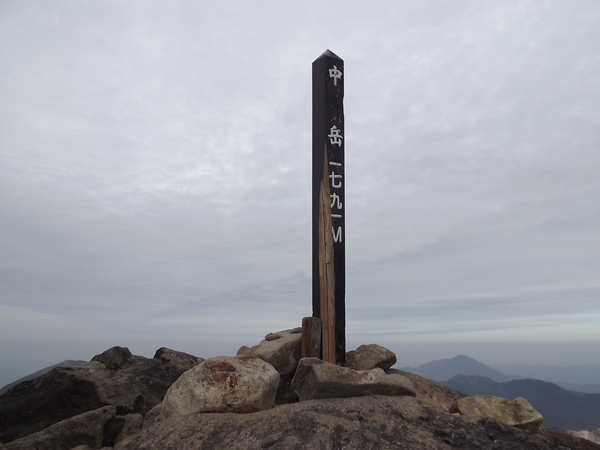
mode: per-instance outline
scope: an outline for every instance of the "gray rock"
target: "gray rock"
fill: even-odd
[[[391,449],[446,450],[452,448],[496,450],[557,450],[562,447],[548,438],[512,427],[490,418],[470,418],[441,411],[430,404],[413,397],[368,396],[368,397],[314,400],[279,406],[272,409],[251,414],[193,414],[160,422],[115,446],[115,450],[159,450],[204,449],[250,450],[267,448],[276,450]]]
[[[386,374],[382,369],[375,369],[368,371],[357,371],[325,362],[317,358],[302,358],[292,382],[301,401],[312,399],[353,397],[372,395],[383,395],[394,396],[403,395],[416,396],[415,392],[409,379],[399,374]]]
[[[69,450],[96,450],[87,445],[80,445]],[[113,450],[113,447],[111,446],[106,446],[104,447],[103,447],[99,450]]]
[[[380,368],[385,371],[391,368],[397,361],[396,355],[391,351],[383,347],[376,344],[370,344],[368,345],[361,345],[356,350],[348,352],[346,356],[345,366],[355,370],[370,370],[376,368]]]
[[[279,381],[279,374],[270,364],[259,358],[255,357],[238,356],[236,357],[218,357],[209,359],[194,367],[183,374],[169,389],[162,403],[161,412],[161,421],[171,417],[200,412],[225,412],[246,413],[264,410],[273,407],[277,388]]]
[[[186,353],[177,351],[163,347],[162,347],[156,351],[154,358],[160,360],[169,375],[172,382],[176,381],[182,373],[190,369],[205,360],[204,358],[200,358]]]
[[[573,436],[585,439],[600,445],[600,428],[593,428],[595,429],[577,431],[571,430],[567,430],[567,433]]]
[[[87,363],[87,361],[79,360],[66,360],[35,372],[6,385],[0,389],[0,396],[6,392],[13,387],[22,382],[32,380],[44,374],[57,367],[69,367]]]
[[[257,345],[250,348],[243,346],[238,351],[238,356],[254,356],[262,359],[270,364],[282,375],[292,375],[295,371],[300,358],[301,336],[301,328],[281,331],[276,333],[270,333]]]
[[[480,395],[461,398],[455,401],[449,412],[472,417],[491,417],[512,426],[533,432],[539,432],[543,422],[543,417],[538,411],[534,409],[526,399],[520,397],[512,401],[503,398],[486,395]]]
[[[144,416],[144,419],[142,425],[142,429],[148,428],[149,427],[153,425],[158,421],[160,420],[160,415],[162,408],[162,403],[160,403],[156,405]]]
[[[141,430],[144,417],[140,414],[127,414],[129,415],[117,417],[123,419],[123,423],[121,427],[121,430],[110,443],[114,445],[123,440],[135,434]]]
[[[100,354],[93,357],[91,361],[97,361],[102,363],[109,369],[117,369],[121,367],[127,363],[132,356],[132,355],[128,348],[115,346],[107,350]]]
[[[101,447],[108,441],[112,439],[112,436],[107,436],[105,432],[105,425],[116,416],[116,407],[112,406],[106,406],[96,410],[87,412],[70,418],[54,424],[43,430],[5,444],[3,450],[61,449],[69,449],[77,446],[86,445],[96,449]]]
[[[420,399],[429,403],[435,407],[443,411],[448,411],[456,400],[467,396],[467,395],[444,385],[412,373],[395,369],[391,369],[387,372],[390,374],[397,374],[402,375],[410,380],[416,393],[416,398]]]
[[[115,347],[95,357],[91,362],[79,366],[56,368],[32,381],[27,381],[16,386],[0,397],[0,441],[5,443],[38,431],[67,418],[108,405],[116,406],[119,414],[138,413],[144,414],[161,401],[171,383],[169,376],[159,360],[132,355],[127,348]]]
[[[255,356],[264,360],[273,366],[280,374],[280,382],[277,391],[275,404],[283,404],[297,402],[299,398],[291,385],[292,379],[296,370],[300,357],[302,328],[296,328],[275,333],[270,333],[266,335],[264,340],[257,345],[252,347],[243,346],[239,349],[237,354],[241,356]]]

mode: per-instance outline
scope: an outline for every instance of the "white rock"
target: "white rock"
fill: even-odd
[[[192,413],[209,412],[223,412],[246,413],[269,409],[273,406],[280,377],[278,372],[268,363],[256,357],[235,356],[237,357],[219,357],[208,359],[184,373],[179,378],[168,390],[163,401],[161,409],[161,420]]]
[[[526,399],[519,397],[512,401],[504,398],[486,395],[478,395],[461,398],[455,401],[450,410],[451,413],[459,412],[459,414],[471,417],[492,417],[505,423],[512,426],[534,432],[540,432],[543,421],[543,417]]]

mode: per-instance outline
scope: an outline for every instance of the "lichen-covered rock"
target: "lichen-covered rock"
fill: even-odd
[[[543,417],[538,411],[534,409],[526,399],[520,397],[512,401],[503,398],[486,395],[479,395],[461,398],[455,401],[450,410],[451,413],[458,413],[461,415],[472,417],[491,417],[512,426],[533,432],[539,432],[543,422]]]
[[[259,358],[253,357],[239,356],[235,357],[219,357],[208,359],[184,373],[169,389],[163,401],[160,414],[161,420],[192,413],[205,412],[223,412],[246,413],[264,410],[273,407],[277,388],[279,383],[279,374],[270,364]]]
[[[375,369],[367,371],[357,371],[325,362],[317,358],[302,358],[292,382],[301,401],[312,399],[354,397],[372,395],[382,395],[393,396],[404,395],[415,396],[415,392],[409,379],[399,374],[386,374],[382,369]]]
[[[361,345],[356,350],[348,352],[346,355],[345,367],[346,367],[356,370],[370,370],[376,368],[380,368],[385,371],[391,368],[397,361],[396,355],[391,351],[383,347],[376,344],[371,344],[367,345]]]
[[[106,406],[101,408],[78,415],[54,424],[43,430],[5,444],[4,443],[3,450],[60,449],[70,449],[77,446],[86,445],[96,449],[102,447],[107,441],[112,439],[112,436],[107,436],[105,432],[105,425],[116,416],[116,407],[112,406]]]

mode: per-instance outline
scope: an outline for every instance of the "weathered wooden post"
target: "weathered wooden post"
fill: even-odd
[[[324,361],[340,364],[345,364],[345,191],[344,160],[345,136],[343,102],[344,92],[344,61],[328,50],[313,62],[312,68],[313,100],[313,149],[312,203],[313,277],[313,317],[321,319],[322,326],[321,341],[321,356]]]

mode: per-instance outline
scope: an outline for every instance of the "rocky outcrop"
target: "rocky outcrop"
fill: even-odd
[[[129,414],[124,416],[117,416],[109,422],[105,428],[105,433],[115,437],[106,443],[113,445],[135,434],[140,431],[144,420],[142,414]]]
[[[533,408],[527,400],[523,398],[518,398],[512,401],[498,397],[483,395],[460,398],[455,402],[450,409],[450,413],[456,413],[471,417],[492,417],[506,424],[519,428],[533,432],[539,432],[543,422],[543,418],[541,414]]]
[[[183,448],[260,449],[300,450],[311,449],[385,449],[446,450],[450,448],[500,450],[560,450],[560,444],[545,437],[512,427],[490,418],[470,418],[441,411],[430,404],[410,396],[391,397],[387,396],[369,396],[352,398],[312,400],[280,406],[269,410],[250,414],[194,414],[160,422],[115,446],[115,450],[178,450]]]
[[[600,450],[600,445],[592,441],[586,439],[561,432],[547,430],[545,433],[546,437],[555,441],[560,442],[562,446],[560,450],[568,449],[583,450]]]
[[[162,408],[162,402],[153,407],[143,418],[142,429],[147,428],[153,425],[159,420],[160,420],[160,415]]]
[[[87,363],[87,361],[79,360],[66,360],[53,365],[52,365],[40,370],[25,376],[13,382],[6,385],[0,389],[0,396],[6,392],[13,387],[25,381],[32,380],[46,373],[55,368],[60,367],[70,367],[79,365]]]
[[[212,358],[199,363],[199,358],[164,348],[159,349],[153,360],[133,355],[125,348],[115,347],[93,358],[90,363],[71,369],[57,369],[34,381],[17,386],[0,398],[0,430],[6,449],[32,448],[97,450],[102,446],[114,446],[115,450],[140,449],[220,448],[327,449],[351,448],[380,449],[531,449],[544,450],[569,448],[591,450],[595,444],[574,437],[551,433],[541,434],[537,418],[527,419],[525,412],[532,413],[522,401],[481,399],[489,411],[475,410],[465,394],[414,374],[388,368],[391,362],[387,349],[375,345],[358,347],[349,360],[353,367],[371,367],[367,370],[356,370],[327,363],[315,358],[299,359],[299,333],[294,330],[270,334],[257,346],[240,348],[240,356]],[[274,406],[275,390],[281,395],[282,385],[295,394],[295,403]],[[56,418],[66,414],[73,416],[61,422]],[[82,413],[75,412],[86,408],[95,410]]]
[[[297,328],[268,334],[264,338],[258,345],[251,347],[241,347],[238,351],[238,356],[254,356],[262,359],[270,364],[282,375],[289,375],[294,373],[298,364],[300,357],[301,335],[301,328]]]
[[[433,406],[443,411],[448,411],[456,400],[466,396],[465,394],[449,387],[431,380],[427,379],[415,374],[395,369],[390,369],[387,373],[403,375],[411,382],[417,398],[429,403]]]
[[[276,404],[281,404],[290,403],[298,401],[297,395],[291,385],[291,382],[300,359],[301,345],[301,328],[291,329],[267,334],[264,339],[258,345],[251,347],[243,346],[238,350],[237,355],[242,356],[255,356],[260,358],[272,365],[280,373],[280,383],[277,391],[276,400]]]
[[[139,413],[143,415],[162,400],[171,383],[168,373],[159,360],[132,355],[127,348],[114,347],[91,359],[89,363],[72,367],[56,368],[32,381],[27,381],[16,386],[0,397],[0,441],[5,443],[41,430],[62,420],[109,405],[116,406],[118,414]]]
[[[389,350],[376,344],[370,344],[368,345],[361,345],[356,350],[348,352],[346,356],[345,366],[355,370],[370,370],[375,368],[379,368],[386,371],[392,367],[397,362],[397,358],[395,354]]]
[[[167,372],[171,381],[174,382],[186,371],[205,360],[204,358],[200,358],[186,353],[177,351],[163,347],[162,347],[156,351],[154,358],[159,360]]]
[[[387,374],[381,369],[358,371],[328,363],[316,358],[302,358],[300,362],[292,383],[301,401],[312,399],[354,397],[372,395],[385,395],[394,396],[405,395],[416,396],[411,383],[405,376],[397,374]]]
[[[60,449],[68,449],[80,445],[87,445],[92,448],[99,449],[105,444],[111,441],[118,432],[115,428],[114,436],[106,433],[106,425],[116,416],[116,407],[112,406],[108,406],[81,414],[57,423],[40,432],[32,433],[25,437],[13,441],[4,445],[3,450]]]
[[[568,430],[567,433],[573,436],[585,439],[600,445],[600,428],[596,428],[591,430],[584,430],[578,431]]]
[[[273,408],[277,387],[279,383],[279,374],[270,364],[259,358],[250,356],[238,356],[236,357],[218,357],[209,359],[187,371],[170,387],[163,400],[160,414],[161,420],[193,413],[210,412],[223,412],[248,413]]]

